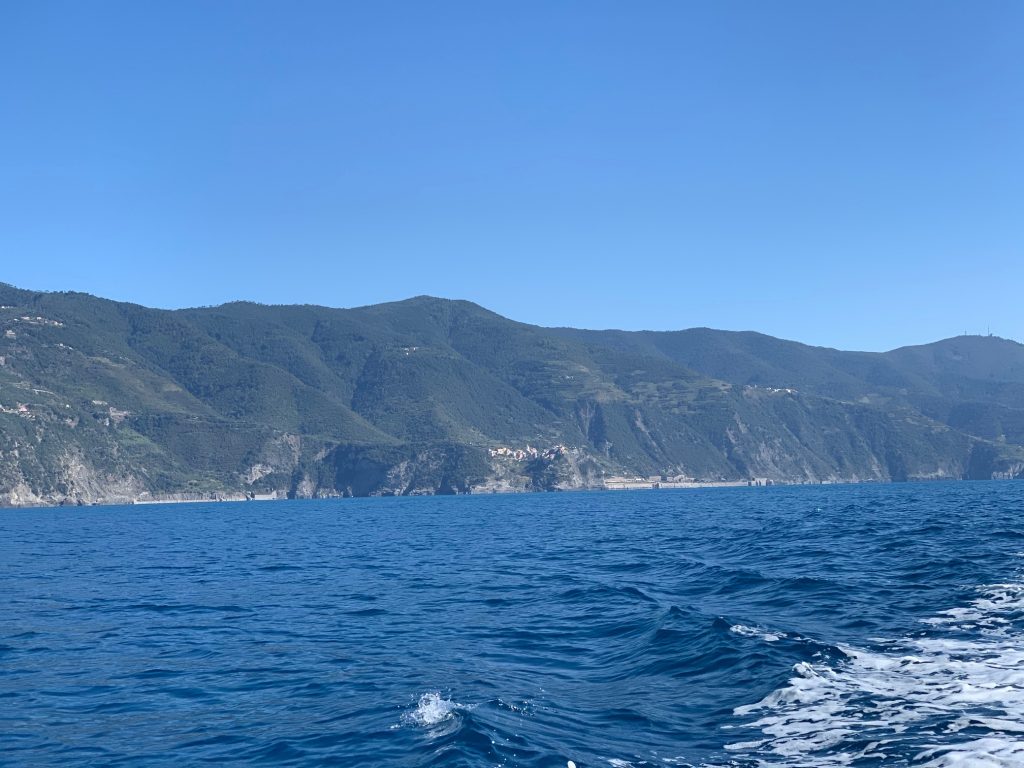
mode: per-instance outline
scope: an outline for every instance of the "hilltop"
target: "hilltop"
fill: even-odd
[[[0,504],[123,501],[187,494],[365,495],[602,487],[609,477],[653,477],[678,480],[799,482],[1011,477],[1024,474],[1024,346],[1000,338],[967,336],[880,354],[812,347],[759,334],[696,329],[674,332],[593,331],[543,328],[509,320],[472,303],[424,297],[352,309],[239,303],[185,310],[158,310],[77,293],[42,293],[0,286]]]

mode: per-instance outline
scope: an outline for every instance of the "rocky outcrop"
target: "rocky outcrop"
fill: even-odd
[[[16,506],[104,504],[130,503],[147,491],[144,482],[135,473],[113,474],[99,469],[78,451],[69,448],[51,465],[41,465],[30,448],[23,446],[0,458],[2,481],[0,485],[0,506]],[[35,469],[31,478],[25,476],[23,463]]]

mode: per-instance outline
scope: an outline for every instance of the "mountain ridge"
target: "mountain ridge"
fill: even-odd
[[[611,479],[646,477],[740,483],[754,477],[779,483],[1015,476],[1024,471],[1024,345],[994,337],[959,337],[883,352],[847,352],[746,332],[702,328],[679,331],[602,331],[534,326],[508,319],[470,301],[424,297],[347,309],[305,305],[267,305],[244,301],[167,311],[75,292],[33,292],[0,283],[0,502],[7,504],[124,501],[186,494],[323,496],[605,487]]]

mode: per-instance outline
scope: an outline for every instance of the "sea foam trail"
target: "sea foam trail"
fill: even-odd
[[[758,717],[750,725],[763,733],[762,739],[729,744],[726,749],[759,765],[819,768],[852,765],[917,765],[929,767],[964,766],[983,768],[1024,765],[1024,633],[1016,626],[1024,613],[1024,582],[984,586],[967,607],[948,610],[924,622],[930,629],[924,636],[880,644],[874,651],[840,646],[847,659],[833,667],[822,663],[799,663],[794,667],[795,677],[758,703],[735,709],[735,715]]]

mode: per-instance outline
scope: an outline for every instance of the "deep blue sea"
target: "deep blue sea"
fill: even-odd
[[[177,766],[201,764],[319,766],[629,766],[1024,766],[1024,482],[879,485],[0,510],[0,764],[7,766]]]

